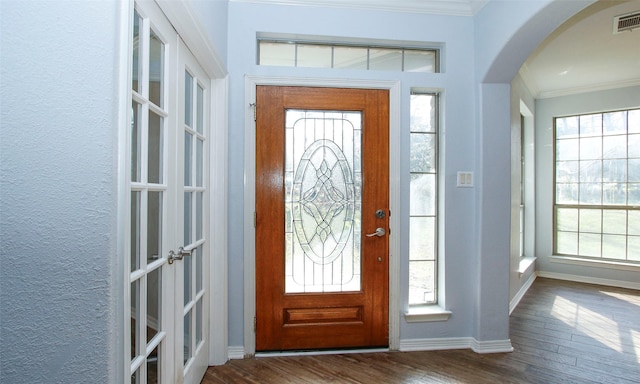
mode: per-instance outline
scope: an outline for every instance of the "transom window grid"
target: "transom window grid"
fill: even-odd
[[[554,124],[554,178],[555,195],[554,200],[554,253],[560,255],[640,263],[640,109],[626,110],[555,118]]]
[[[437,238],[438,218],[437,212],[438,170],[438,94],[432,93],[412,92],[410,106],[410,212],[409,216],[410,230],[409,261],[409,306],[415,306],[437,304],[438,254]]]
[[[258,39],[258,65],[345,69],[401,71],[408,72],[439,73],[439,49],[408,48],[393,46],[374,46],[351,44],[337,44],[312,42]]]

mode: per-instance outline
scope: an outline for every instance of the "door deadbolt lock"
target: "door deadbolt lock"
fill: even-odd
[[[376,210],[375,214],[377,218],[382,219],[386,217],[386,213],[383,209],[380,209]]]

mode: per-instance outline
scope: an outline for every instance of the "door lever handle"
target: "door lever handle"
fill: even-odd
[[[191,256],[192,252],[194,248],[190,247],[185,248],[181,247],[179,247],[177,253],[172,250],[169,251],[168,263],[171,264],[176,260],[181,260],[186,256]]]
[[[375,232],[370,234],[366,234],[366,237],[372,237],[376,236],[381,237],[385,235],[386,233],[385,229],[381,227],[378,227]]]

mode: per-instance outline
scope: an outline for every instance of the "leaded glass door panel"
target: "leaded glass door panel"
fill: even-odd
[[[256,351],[387,346],[388,322],[388,91],[376,90],[259,86],[257,90],[256,162]]]

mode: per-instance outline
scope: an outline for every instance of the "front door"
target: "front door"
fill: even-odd
[[[208,227],[208,146],[210,90],[210,81],[157,5],[150,1],[138,1],[132,9],[131,82],[131,110],[127,149],[129,206],[127,278],[130,288],[125,300],[124,313],[130,320],[130,326],[125,333],[125,383],[200,383],[208,364],[209,343],[208,326],[208,268],[210,243],[207,239]]]
[[[258,86],[256,96],[256,351],[382,347],[388,346],[389,187],[389,94],[386,90]]]

